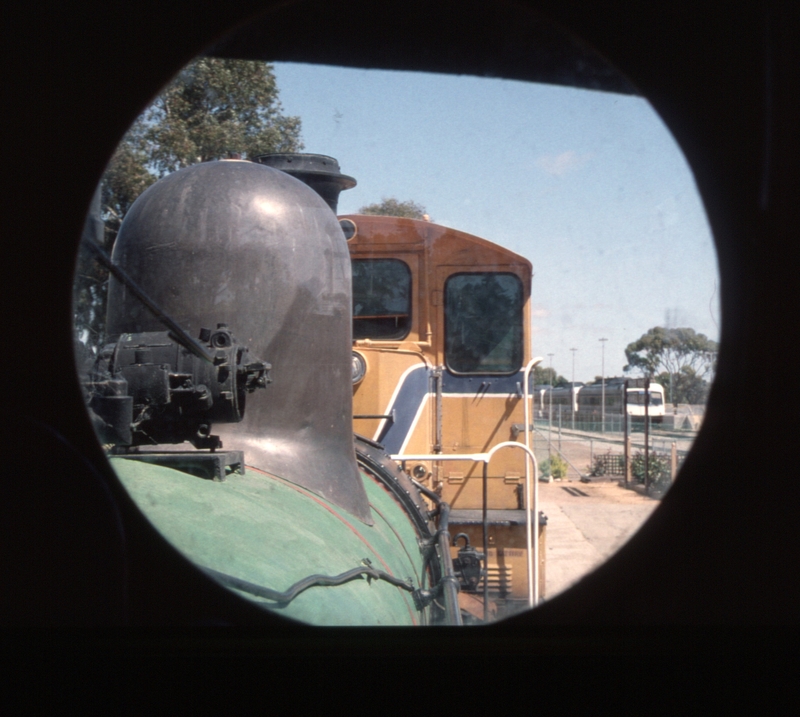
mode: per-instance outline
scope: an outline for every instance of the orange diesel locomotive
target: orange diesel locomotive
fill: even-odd
[[[532,425],[533,395],[525,411],[526,377],[538,359],[530,359],[530,302],[532,267],[528,260],[487,240],[427,221],[389,216],[347,215],[338,217],[352,258],[353,342],[352,365],[354,432],[392,456],[431,498],[449,505],[449,533],[453,537],[451,553],[461,578],[460,607],[486,621],[534,604],[544,586],[543,561],[533,561],[533,554],[543,555],[541,519],[531,519],[536,510],[535,461],[524,426]],[[256,161],[277,168],[312,186],[336,213],[340,191],[354,187],[357,180],[342,174],[334,157],[309,154],[274,154],[257,157]]]
[[[531,599],[526,540],[525,450],[499,449],[488,463],[484,482],[484,463],[479,460],[448,460],[454,456],[487,453],[503,442],[524,440],[524,370],[530,362],[530,300],[532,268],[528,260],[487,240],[427,221],[385,216],[340,216],[340,221],[350,248],[353,272],[353,370],[355,431],[384,446],[412,477],[441,496],[451,506],[450,535],[465,534],[452,549],[454,558],[466,540],[479,549],[483,544],[484,505],[487,523],[488,595],[499,614],[516,609]],[[470,609],[470,601],[481,602],[464,591],[461,606]],[[538,569],[538,593],[543,593],[544,571]]]

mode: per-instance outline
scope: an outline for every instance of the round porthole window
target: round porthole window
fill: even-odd
[[[649,515],[673,480],[700,424],[715,364],[717,328],[716,262],[706,218],[687,163],[651,106],[620,79],[617,93],[485,78],[257,62],[203,56],[185,68],[126,134],[101,183],[93,249],[82,251],[75,276],[74,325],[88,410],[113,468],[143,513],[185,556],[243,598],[312,624],[454,624],[500,619],[560,593],[616,551]],[[303,144],[337,159],[359,179],[339,200],[338,213],[297,167]],[[438,545],[439,562],[419,557],[419,544],[447,534],[464,536],[458,546]],[[205,128],[201,135],[178,138],[168,120],[178,105],[196,120],[180,126]],[[482,469],[495,445],[529,442],[539,469],[535,475],[524,451],[503,446]],[[205,104],[223,96],[234,103],[223,114]],[[463,171],[465,157],[492,157],[473,171]],[[173,212],[181,197],[197,198],[185,212]],[[483,508],[491,518],[483,534]]]

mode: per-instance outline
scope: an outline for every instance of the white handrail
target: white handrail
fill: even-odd
[[[543,361],[543,357],[534,357],[528,363],[524,371],[523,399],[524,403],[524,425],[525,445],[528,450],[529,455],[533,457],[534,471],[533,502],[531,499],[531,491],[529,461],[525,461],[526,501],[527,512],[526,519],[526,542],[528,553],[528,593],[529,607],[533,607],[538,601],[539,571],[538,546],[538,468],[535,457],[531,451],[530,436],[531,420],[529,402],[529,376],[534,367]],[[532,529],[532,512],[536,516],[537,528],[534,533]],[[535,562],[532,554],[535,553]]]
[[[491,450],[484,453],[462,454],[394,454],[390,456],[393,460],[401,461],[416,460],[434,461],[441,460],[466,460],[488,464],[493,456],[499,449],[508,447],[521,449],[526,452],[534,467],[533,477],[535,486],[538,481],[538,465],[534,454],[530,447],[515,441],[506,441],[493,446]],[[537,530],[532,532],[532,512],[536,511],[538,500],[533,500],[535,505],[531,506],[529,465],[526,459],[526,522],[528,533],[528,597],[529,607],[533,607],[538,601],[538,513],[536,513],[537,519]],[[532,555],[535,550],[537,553],[535,563]],[[536,580],[532,580],[534,570],[536,574]]]

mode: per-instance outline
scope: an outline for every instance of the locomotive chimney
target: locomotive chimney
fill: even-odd
[[[356,179],[341,173],[338,161],[332,157],[318,154],[302,153],[275,153],[256,156],[253,161],[282,171],[300,180],[316,191],[336,215],[339,195],[342,191],[356,187]]]

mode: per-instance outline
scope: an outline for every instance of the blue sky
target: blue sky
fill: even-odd
[[[481,236],[524,255],[533,263],[533,350],[536,355],[554,354],[553,365],[564,376],[572,378],[572,347],[576,348],[575,380],[589,380],[601,372],[601,337],[606,337],[605,362],[607,375],[621,375],[625,346],[655,325],[689,326],[718,340],[719,325],[717,261],[707,220],[690,170],[674,139],[646,100],[636,97],[495,79],[279,63],[275,68],[284,113],[301,116],[305,151],[336,156],[344,173],[356,177],[359,186],[340,195],[339,213],[355,213],[361,206],[389,197],[422,203],[436,222]]]

